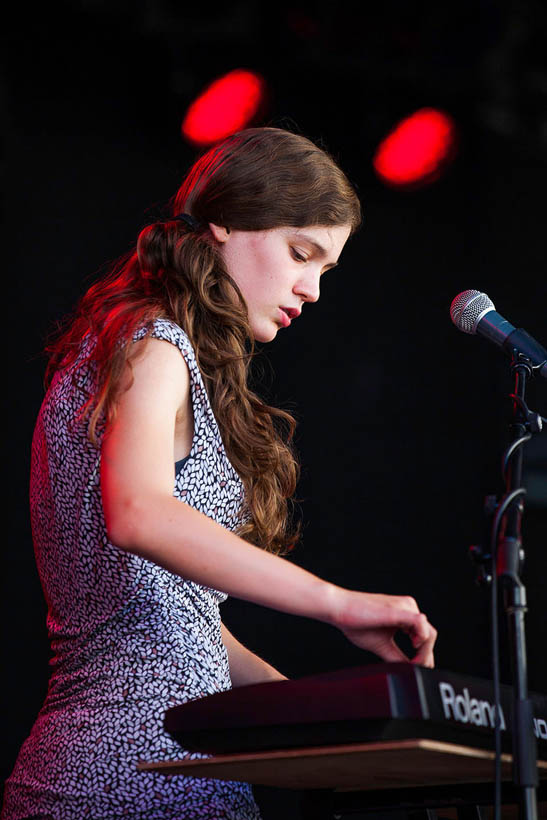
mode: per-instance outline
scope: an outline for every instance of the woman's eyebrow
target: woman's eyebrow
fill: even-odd
[[[313,238],[305,234],[298,234],[298,238],[306,242],[311,245],[319,258],[326,258],[327,252],[325,248]],[[326,269],[330,269],[334,267],[338,264],[338,260],[334,262],[328,263],[325,267]]]

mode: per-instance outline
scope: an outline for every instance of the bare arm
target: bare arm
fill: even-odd
[[[223,623],[221,625],[222,639],[228,653],[231,680],[234,687],[270,681],[287,680],[286,676],[282,675],[279,671],[248,649],[236,639]]]
[[[190,387],[187,367],[178,349],[166,341],[147,340],[143,353],[133,364],[133,384],[120,398],[116,417],[103,441],[101,471],[102,500],[109,539],[121,548],[138,554],[185,578],[222,590],[231,595],[285,612],[314,618],[337,626],[357,645],[375,652],[386,660],[406,659],[392,641],[397,628],[407,631],[418,651],[413,661],[433,665],[432,651],[436,634],[412,598],[377,595],[347,590],[323,580],[286,560],[247,543],[209,518],[173,496],[174,429],[177,412],[186,407]]]

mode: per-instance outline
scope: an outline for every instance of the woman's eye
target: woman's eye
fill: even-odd
[[[306,257],[299,253],[295,248],[291,248],[292,254],[294,258],[298,261],[305,262],[307,261]]]

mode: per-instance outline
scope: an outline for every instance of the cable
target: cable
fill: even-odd
[[[502,465],[502,474],[504,479],[506,478],[506,474],[509,464],[511,458],[519,447],[528,441],[531,440],[532,436],[531,434],[526,434],[526,435],[514,441],[505,452]]]

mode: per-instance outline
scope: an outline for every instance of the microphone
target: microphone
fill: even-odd
[[[455,297],[451,304],[450,313],[453,323],[462,331],[469,334],[479,334],[489,339],[510,355],[514,350],[522,354],[530,360],[534,371],[538,371],[543,377],[547,379],[547,350],[542,346],[522,328],[517,328],[497,312],[493,303],[487,295],[476,290],[466,290]]]

